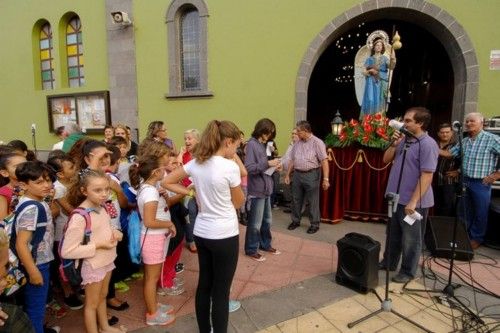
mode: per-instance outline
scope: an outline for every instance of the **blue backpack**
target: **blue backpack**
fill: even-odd
[[[141,243],[141,235],[142,221],[139,213],[137,210],[133,210],[129,215],[128,226],[128,236],[129,240],[128,247],[131,260],[134,264],[141,264],[142,260],[141,256],[143,245],[144,247],[144,242]],[[147,227],[144,239],[147,235],[148,228]]]
[[[16,242],[17,238],[16,225],[18,213],[21,212],[30,205],[36,206],[38,210],[36,228],[30,241],[31,249],[31,254],[35,262],[36,262],[37,253],[39,244],[43,239],[46,231],[47,221],[47,216],[45,208],[41,202],[34,200],[27,200],[16,207],[16,210],[3,219],[1,226],[5,229],[7,234],[9,237],[9,268],[6,277],[7,285],[4,292],[8,297],[23,287],[27,282],[27,274],[24,267],[19,259],[16,248]]]
[[[85,245],[89,243],[91,234],[91,223],[90,212],[95,210],[91,208],[86,208],[78,207],[73,210],[64,226],[63,237],[59,243],[58,253],[61,261],[59,267],[59,271],[61,278],[64,282],[68,282],[71,286],[76,287],[80,286],[83,280],[81,276],[81,271],[83,260],[84,259],[80,259],[78,265],[77,264],[75,259],[65,259],[61,254],[66,232],[70,222],[72,215],[78,214],[84,217],[85,221],[85,227],[82,239],[82,245]]]

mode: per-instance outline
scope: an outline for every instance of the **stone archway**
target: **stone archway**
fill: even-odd
[[[353,24],[358,24],[365,20],[370,20],[382,17],[389,19],[397,19],[410,22],[424,27],[436,37],[446,49],[454,72],[454,88],[452,114],[452,119],[463,119],[465,114],[477,111],[477,106],[479,75],[479,67],[475,51],[471,41],[466,32],[458,21],[444,10],[435,5],[425,1],[397,1],[379,0],[368,0],[355,6],[333,19],[316,37],[310,44],[304,56],[300,65],[296,82],[295,115],[295,120],[305,120],[307,116],[307,103],[309,82],[316,63],[324,50]]]

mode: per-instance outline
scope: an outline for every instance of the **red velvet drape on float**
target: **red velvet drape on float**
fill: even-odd
[[[328,148],[328,155],[330,170],[330,188],[326,191],[321,190],[320,205],[322,221],[328,223],[338,223],[345,219],[368,221],[378,221],[387,219],[387,205],[384,196],[391,165],[383,163],[383,150],[358,146],[351,146],[344,148]]]

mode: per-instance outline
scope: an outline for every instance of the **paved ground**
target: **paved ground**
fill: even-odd
[[[274,210],[274,246],[284,252],[278,256],[267,255],[267,261],[258,263],[243,256],[244,227],[240,227],[240,258],[232,290],[231,298],[241,300],[242,308],[230,315],[229,332],[388,332],[416,332],[421,331],[390,313],[385,312],[351,329],[346,328],[348,323],[380,308],[380,303],[373,294],[362,294],[334,283],[334,274],[337,268],[337,255],[336,242],[349,232],[356,232],[371,236],[384,247],[385,225],[350,221],[335,225],[322,224],[319,232],[313,235],[306,234],[307,222],[294,231],[288,231],[289,216],[280,210]],[[161,298],[162,302],[173,304],[177,310],[177,319],[173,327],[144,327],[144,308],[140,281],[131,284],[131,291],[120,295],[131,303],[131,309],[121,313],[112,311],[131,331],[139,333],[162,332],[198,332],[194,313],[194,292],[198,272],[196,256],[184,251],[182,259],[186,265],[184,276],[186,283],[186,292],[179,296]],[[390,288],[393,308],[434,332],[449,332],[462,325],[459,312],[436,304],[430,294],[424,293],[411,294],[401,291],[401,285],[391,284]],[[473,263],[456,262],[454,281],[466,284],[458,279],[460,275],[469,283],[471,274],[475,283],[500,295],[500,264],[496,261],[500,256],[500,251],[481,247],[476,253]],[[489,315],[488,321],[490,328],[495,326],[494,320],[500,319],[500,303],[498,298],[478,293],[473,293],[471,288],[463,286],[455,291],[459,299],[474,309],[480,309],[482,314]],[[73,311],[58,322],[65,332],[83,332],[82,311]],[[427,278],[417,280],[411,287],[443,289],[443,284],[426,274]],[[447,260],[427,261],[440,277],[447,278]],[[384,297],[385,272],[379,272],[379,294]]]

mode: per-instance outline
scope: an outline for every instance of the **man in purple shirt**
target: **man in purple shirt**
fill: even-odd
[[[390,238],[387,234],[386,243],[386,250],[382,261],[379,266],[384,270],[388,264],[390,271],[395,271],[398,265],[400,257],[402,258],[401,268],[398,274],[391,279],[395,283],[405,283],[415,278],[421,251],[424,232],[429,208],[435,205],[431,186],[433,175],[437,165],[439,149],[436,142],[427,134],[426,130],[430,122],[431,117],[429,111],[422,107],[412,107],[405,112],[404,119],[404,127],[415,136],[413,138],[406,137],[397,130],[393,137],[393,142],[385,152],[383,159],[384,163],[393,162],[389,177],[386,193],[399,193],[397,208],[390,221]],[[422,217],[411,223],[404,220],[407,215],[411,215],[417,211]],[[403,171],[400,185],[399,183],[401,168]],[[390,251],[390,261],[387,260],[388,256],[387,251]],[[403,161],[404,151],[406,149],[406,156]]]
[[[290,185],[290,177],[293,170],[292,193],[292,221],[288,228],[290,230],[296,229],[300,224],[302,208],[305,201],[309,203],[310,209],[310,220],[311,224],[306,233],[313,234],[319,230],[320,217],[319,200],[319,189],[321,184],[323,190],[327,190],[330,186],[329,181],[329,168],[325,144],[320,139],[313,135],[310,124],[306,121],[299,121],[296,127],[299,140],[293,146],[291,151],[289,164],[285,178],[285,183]]]

